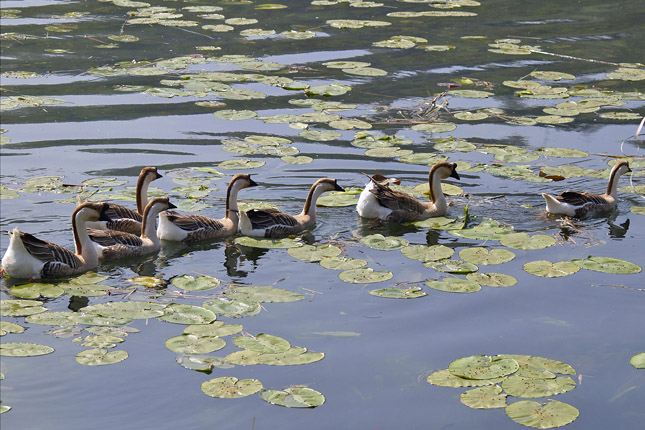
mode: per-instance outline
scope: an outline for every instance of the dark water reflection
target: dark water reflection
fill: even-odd
[[[153,300],[199,305],[231,285],[273,285],[306,295],[304,301],[266,304],[260,314],[242,319],[220,318],[228,323],[240,323],[247,334],[269,333],[326,355],[322,361],[304,366],[237,366],[207,375],[181,368],[163,342],[182,333],[184,326],[154,319],[131,322],[141,333],[132,333],[116,349],[127,350],[130,358],[116,365],[87,367],[73,360],[81,345],[46,333],[50,327],[26,323],[23,317],[2,317],[29,328],[25,333],[4,335],[2,342],[30,342],[54,346],[55,354],[28,358],[3,357],[1,400],[13,409],[0,416],[2,429],[173,428],[242,428],[465,429],[520,428],[500,410],[483,411],[467,408],[458,401],[463,390],[428,385],[426,376],[465,355],[510,353],[538,355],[567,362],[578,371],[576,390],[554,397],[580,409],[580,416],[568,429],[640,428],[644,419],[644,374],[630,366],[629,357],[643,351],[643,275],[610,275],[584,270],[568,277],[547,279],[527,274],[521,266],[533,260],[567,261],[594,255],[622,258],[643,265],[644,217],[629,210],[643,204],[643,196],[621,191],[618,209],[604,216],[568,222],[545,216],[540,193],[577,189],[602,192],[607,179],[584,177],[542,184],[463,169],[460,181],[445,181],[463,188],[465,195],[450,197],[449,216],[461,216],[466,206],[473,217],[491,217],[522,232],[548,234],[559,240],[555,247],[533,251],[515,251],[516,259],[498,266],[481,266],[480,271],[513,274],[519,281],[513,288],[484,288],[475,294],[454,294],[428,289],[423,281],[447,277],[401,255],[400,251],[377,251],[361,244],[359,238],[376,233],[401,237],[413,244],[446,245],[458,251],[470,246],[500,247],[499,242],[458,238],[446,232],[360,219],[352,207],[318,209],[318,226],[301,237],[304,243],[342,245],[344,256],[366,259],[370,268],[393,271],[393,280],[374,285],[348,284],[318,264],[299,261],[280,249],[258,249],[236,245],[233,238],[191,245],[165,244],[158,255],[103,265],[98,272],[109,275],[110,297],[64,297],[42,300],[51,311],[77,310],[89,304],[125,300]],[[553,86],[584,86],[616,91],[644,91],[643,83],[606,78],[618,63],[642,62],[645,38],[640,2],[504,2],[495,0],[457,9],[478,13],[477,18],[390,18],[387,12],[430,9],[427,4],[387,1],[383,8],[358,8],[345,3],[326,7],[288,0],[286,10],[260,10],[258,2],[155,2],[150,5],[180,9],[189,6],[222,6],[226,17],[258,18],[259,23],[222,34],[197,27],[177,28],[158,25],[122,26],[136,6],[119,7],[107,2],[2,1],[1,10],[20,9],[19,17],[2,18],[2,72],[31,71],[43,76],[27,80],[2,75],[2,97],[45,96],[65,100],[65,104],[2,109],[1,185],[18,191],[33,176],[60,175],[65,183],[78,184],[91,177],[114,176],[133,185],[142,166],[156,165],[165,176],[153,185],[176,202],[184,199],[174,189],[173,170],[209,166],[226,174],[214,180],[203,215],[222,217],[227,179],[238,171],[219,169],[217,163],[238,157],[266,161],[265,166],[249,171],[260,186],[239,193],[244,202],[269,202],[292,214],[300,211],[310,184],[323,175],[336,178],[343,187],[364,187],[364,172],[395,176],[411,187],[426,181],[429,167],[365,155],[365,149],[351,145],[356,130],[340,130],[340,139],[316,142],[299,136],[301,129],[255,120],[228,121],[213,116],[215,109],[196,106],[196,101],[215,100],[227,103],[227,108],[255,110],[259,116],[312,113],[287,101],[305,97],[303,93],[256,82],[230,83],[231,87],[263,92],[267,99],[229,100],[216,95],[165,98],[114,89],[121,84],[163,87],[159,81],[205,72],[256,73],[319,85],[335,82],[353,87],[347,94],[325,99],[358,105],[354,110],[329,112],[370,122],[377,134],[396,135],[412,141],[401,148],[434,153],[432,139],[452,136],[478,144],[512,145],[531,151],[540,147],[567,147],[591,154],[578,160],[543,156],[528,163],[534,169],[566,163],[597,170],[608,168],[606,155],[642,155],[642,141],[624,140],[635,132],[637,121],[616,121],[587,113],[564,125],[515,126],[495,117],[476,122],[455,120],[452,112],[490,108],[504,109],[508,115],[536,117],[564,99],[522,99],[502,81],[525,79],[536,69],[574,73],[575,81],[541,82]],[[69,218],[74,204],[58,202],[76,195],[40,191],[0,201],[0,222],[4,230],[15,227],[72,248]],[[296,410],[270,405],[256,395],[236,400],[213,399],[200,392],[202,382],[217,376],[258,379],[270,390],[304,383],[326,395],[326,404],[311,410]],[[240,54],[293,67],[276,72],[242,70],[232,63],[193,64],[160,76],[96,76],[87,73],[91,68],[135,61],[153,61],[188,55],[212,56]],[[440,119],[458,124],[453,132],[429,134],[394,121],[411,115],[446,83],[464,76],[493,84],[493,97],[478,99],[452,96]],[[222,149],[222,139],[243,139],[252,134],[284,137],[313,163],[289,165],[276,156],[235,154]],[[511,36],[545,51],[613,63],[586,62],[545,55],[514,56],[490,53],[487,44]],[[397,35],[425,37],[429,44],[455,45],[455,50],[440,52],[372,47],[372,43]],[[218,289],[182,295],[170,281],[183,274],[216,276],[223,281]],[[384,77],[355,76],[323,66],[324,61],[367,61],[389,73]],[[389,300],[367,294],[370,290],[395,285],[422,286],[429,296],[413,300]],[[247,28],[315,30],[315,39],[247,38],[238,33]],[[336,29],[324,23],[329,19],[373,19],[393,22],[388,28]],[[492,164],[494,155],[474,151],[445,153],[453,161]],[[95,47],[122,30],[141,39],[109,50]],[[166,281],[161,289],[133,288],[128,278],[151,275]],[[642,98],[599,110],[645,113]],[[14,280],[0,280],[0,299],[9,299]],[[77,24],[69,34],[46,30],[45,25]],[[226,348],[208,355],[224,356],[237,349],[228,336]],[[68,12],[90,12],[81,18],[53,19]],[[642,184],[642,167],[630,178],[634,185]],[[221,51],[197,51],[203,45],[221,46]],[[9,238],[2,234],[0,248],[4,254]],[[8,33],[32,35],[38,39],[19,39]],[[44,49],[68,49],[71,53],[55,54]],[[309,129],[332,130],[318,122]],[[461,36],[487,36],[482,41]],[[184,11],[188,20],[198,15]]]

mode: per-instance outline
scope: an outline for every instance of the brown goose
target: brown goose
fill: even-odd
[[[338,185],[336,179],[322,178],[315,182],[312,186],[307,197],[303,210],[299,215],[292,216],[279,211],[275,209],[255,209],[240,213],[240,231],[243,235],[270,238],[281,237],[297,233],[306,229],[312,226],[316,223],[316,216],[315,207],[318,197],[323,193],[329,191],[344,191],[344,189]]]
[[[456,164],[443,161],[435,164],[429,172],[429,183],[431,202],[422,202],[408,194],[392,190],[387,184],[372,177],[373,186],[369,191],[374,198],[367,198],[359,211],[360,215],[369,218],[376,218],[390,222],[411,222],[444,215],[447,209],[447,203],[441,188],[441,180],[449,177],[460,179],[456,169]]]
[[[49,279],[75,275],[97,267],[98,263],[98,257],[89,237],[86,227],[87,221],[111,221],[107,214],[110,206],[106,203],[85,202],[76,208],[72,216],[72,226],[75,245],[75,253],[56,244],[39,239],[27,233],[22,232],[16,227],[10,234],[10,244],[2,260],[3,272],[14,278]]]
[[[593,212],[602,212],[612,209],[617,203],[617,194],[618,180],[620,176],[631,171],[627,161],[619,161],[614,166],[611,171],[606,193],[601,195],[586,192],[570,191],[566,191],[555,197],[546,193],[542,193],[543,198],[545,199],[547,212],[554,214],[559,214],[576,217],[580,217]]]
[[[148,202],[147,190],[151,182],[162,177],[157,171],[156,167],[144,167],[141,171],[139,175],[136,187],[136,196],[137,212],[125,207],[117,204],[111,203],[108,215],[112,220],[111,222],[99,221],[101,222],[90,222],[87,224],[88,228],[104,230],[114,230],[137,234],[141,233],[143,211]]]
[[[231,180],[227,188],[226,211],[225,217],[221,219],[216,219],[200,215],[181,215],[172,211],[162,212],[159,216],[159,227],[157,233],[158,237],[163,240],[189,242],[224,237],[233,235],[237,233],[239,221],[237,199],[238,192],[242,189],[257,185],[248,174],[237,174]]]
[[[112,230],[102,230],[88,229],[89,236],[95,249],[99,259],[110,259],[144,255],[156,252],[160,249],[160,241],[157,236],[156,219],[159,214],[166,210],[176,208],[176,206],[169,201],[168,197],[157,197],[150,200],[147,205],[143,213],[142,234],[139,236],[129,233]]]

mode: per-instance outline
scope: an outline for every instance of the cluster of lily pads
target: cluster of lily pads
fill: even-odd
[[[560,427],[570,423],[577,419],[579,415],[578,409],[566,403],[550,399],[543,403],[531,400],[522,400],[507,404],[508,397],[527,398],[539,398],[550,397],[573,390],[576,386],[576,381],[569,376],[557,376],[577,374],[573,367],[563,362],[546,358],[527,355],[501,354],[492,356],[478,355],[460,358],[452,362],[447,369],[437,371],[428,376],[427,381],[432,385],[457,388],[466,387],[474,387],[461,394],[460,401],[466,406],[476,409],[486,409],[505,408],[507,416],[517,423],[530,427],[542,429]]]

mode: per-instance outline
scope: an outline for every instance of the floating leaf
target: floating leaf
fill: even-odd
[[[504,235],[508,234],[513,230],[512,226],[503,225],[493,219],[487,218],[482,221],[481,223],[474,227],[460,230],[451,230],[450,233],[455,236],[463,237],[472,239],[487,240],[499,240]]]
[[[220,285],[221,281],[218,279],[210,276],[202,275],[196,278],[192,276],[188,275],[182,275],[177,277],[173,278],[172,282],[177,288],[188,291],[203,291],[215,288]]]
[[[266,163],[265,161],[253,160],[243,158],[241,159],[237,159],[227,160],[222,162],[218,164],[218,167],[225,169],[252,169],[264,166]]]
[[[524,270],[534,275],[544,277],[561,277],[570,275],[577,272],[580,268],[575,264],[570,262],[564,261],[553,263],[547,260],[540,260],[526,263],[523,267]]]
[[[197,355],[180,355],[176,360],[178,364],[185,368],[210,374],[214,366],[215,367],[225,369],[235,367],[227,362],[222,358],[220,357]]]
[[[530,236],[526,233],[511,233],[500,237],[500,243],[504,246],[515,249],[530,250],[542,249],[551,246],[555,245],[556,241],[554,237],[541,234]]]
[[[498,273],[470,273],[466,275],[467,280],[478,284],[487,286],[492,287],[509,287],[517,284],[517,280],[514,276]]]
[[[431,288],[438,290],[447,292],[460,293],[469,293],[476,292],[481,290],[481,285],[471,281],[465,279],[457,278],[443,278],[442,281],[427,280],[426,285]]]
[[[40,297],[55,298],[60,296],[64,293],[63,289],[53,284],[39,283],[30,283],[12,287],[10,289],[11,294],[15,296],[27,299],[35,299]]]
[[[574,421],[579,415],[579,411],[574,407],[568,404],[550,399],[545,405],[534,401],[519,401],[511,404],[506,407],[506,413],[511,419],[520,424],[530,427],[542,429],[561,427]]]
[[[507,394],[502,394],[502,386],[494,385],[471,389],[460,395],[460,401],[465,405],[471,408],[478,409],[490,409],[506,407],[506,400]]]
[[[35,324],[46,325],[65,326],[69,326],[76,325],[76,322],[71,318],[76,314],[72,312],[52,312],[47,312],[36,314],[28,316],[25,320],[30,323]]]
[[[82,346],[94,348],[114,348],[118,343],[122,343],[123,339],[119,337],[108,335],[94,335],[92,336],[86,336],[81,344]]]
[[[431,133],[439,133],[452,131],[457,128],[456,124],[452,123],[425,123],[423,124],[418,124],[411,127],[413,130],[430,132]]]
[[[249,302],[253,301],[267,303],[271,302],[275,303],[279,302],[283,303],[297,301],[304,299],[303,295],[285,289],[266,286],[250,286],[248,287],[235,287],[226,292],[226,296],[233,299]]]
[[[546,379],[523,378],[516,375],[512,375],[502,383],[505,392],[512,396],[528,398],[547,397],[567,392],[575,388],[575,381],[569,377],[561,377]]]
[[[200,337],[220,337],[227,336],[238,333],[243,329],[242,325],[230,324],[226,324],[222,321],[215,321],[209,324],[196,324],[187,326],[184,330],[184,334],[193,335]]]
[[[0,313],[3,317],[16,316],[26,316],[41,313],[47,311],[47,308],[43,307],[41,302],[34,300],[8,299],[4,300],[0,300]]]
[[[230,120],[244,120],[251,119],[257,117],[257,113],[253,111],[247,110],[222,110],[214,112],[214,116],[221,119]]]
[[[338,275],[341,280],[350,283],[372,283],[381,282],[392,278],[394,274],[390,271],[375,271],[371,268],[359,268],[355,269],[345,270]]]
[[[489,251],[488,248],[478,247],[462,249],[459,253],[459,257],[468,262],[479,265],[491,265],[504,263],[512,260],[516,256],[513,252],[503,249],[493,249]]]
[[[19,198],[20,194],[19,193],[4,186],[0,186],[0,200],[8,199],[12,199]],[[2,144],[6,143],[3,140]]]
[[[369,294],[380,297],[388,298],[401,299],[409,299],[422,297],[428,295],[419,287],[410,287],[405,289],[397,288],[390,288],[378,289],[369,291]]]
[[[258,392],[263,388],[262,383],[256,379],[246,379],[238,380],[238,378],[232,377],[218,377],[205,382],[201,386],[201,388],[204,393],[212,397],[221,398],[241,398]]]
[[[183,334],[178,336],[172,337],[166,340],[165,345],[168,349],[174,352],[184,354],[199,354],[208,353],[222,349],[227,344],[224,340],[218,337],[202,336],[198,336],[191,334]]]
[[[358,200],[356,193],[352,192],[344,191],[346,192],[332,192],[324,196],[319,197],[316,203],[316,207],[342,207],[353,206],[357,204]]]
[[[287,163],[292,164],[300,165],[303,164],[307,164],[313,162],[313,158],[306,156],[294,156],[289,155],[281,157],[281,160]]]
[[[0,336],[4,336],[8,333],[23,333],[25,329],[21,326],[20,325],[9,322],[0,320]]]
[[[644,353],[640,353],[635,355],[630,358],[630,362],[635,368],[640,369],[645,369],[645,351]]]
[[[291,344],[287,340],[280,337],[263,333],[259,333],[256,337],[243,336],[239,336],[234,339],[233,342],[238,347],[252,351],[262,353],[280,353],[285,352],[291,348]]]
[[[163,315],[165,306],[157,303],[136,301],[130,301],[128,302],[115,302],[103,303],[87,306],[80,309],[79,312],[88,315],[93,315],[107,317],[141,319],[154,318]]]
[[[37,356],[49,354],[54,352],[54,348],[44,345],[30,343],[10,342],[2,342],[0,345],[0,356],[20,357]]]
[[[448,368],[435,372],[427,377],[427,382],[434,385],[446,387],[473,387],[491,385],[501,382],[505,377],[492,378],[488,379],[475,379],[463,378],[455,375],[450,372]]]
[[[506,358],[502,358],[495,356],[476,355],[458,359],[452,362],[449,366],[449,371],[453,374],[460,377],[472,379],[486,379],[497,378],[510,375],[519,369],[519,364],[514,359]]]
[[[133,321],[133,318],[117,317],[106,317],[95,315],[83,315],[78,313],[74,313],[71,317],[73,321],[79,324],[101,326],[113,326],[124,325],[129,323]]]
[[[641,272],[642,268],[638,265],[625,260],[608,257],[594,256],[590,256],[585,259],[575,259],[571,261],[581,268],[598,272],[618,274],[633,274]]]
[[[427,261],[423,263],[425,267],[431,268],[437,271],[454,274],[466,274],[478,271],[478,267],[474,264],[457,260],[443,259],[444,260],[432,261]]]
[[[325,402],[325,398],[319,391],[304,387],[288,387],[284,391],[278,390],[263,390],[261,394],[262,399],[269,403],[281,406],[300,408],[313,408],[321,405]]]
[[[308,245],[304,244],[301,246],[289,248],[287,252],[293,257],[302,260],[312,262],[317,262],[326,257],[333,257],[337,256],[342,252],[340,248],[328,244],[320,246]]]
[[[321,95],[327,97],[342,95],[346,93],[352,89],[349,86],[340,84],[329,84],[316,86],[311,87],[306,90],[306,94],[310,95]]]
[[[515,359],[519,364],[521,366],[516,375],[528,378],[530,377],[540,379],[548,378],[547,379],[556,378],[552,373],[557,373],[573,375],[576,374],[575,368],[561,361],[536,356],[508,354],[500,354],[499,357]],[[541,372],[546,372],[550,374],[549,376],[537,376]],[[526,376],[527,374],[531,374],[531,376]]]
[[[494,93],[486,91],[476,90],[452,90],[448,93],[451,95],[468,98],[487,98],[490,96],[494,95]]]
[[[249,237],[243,236],[235,239],[236,244],[249,247],[269,249],[286,249],[300,246],[302,243],[299,239],[295,238],[293,239],[289,238],[279,239],[261,239],[253,237]]]
[[[434,261],[449,258],[456,252],[453,249],[443,245],[434,245],[430,246],[422,245],[412,245],[401,248],[401,253],[408,258],[421,261]]]
[[[125,351],[109,351],[105,349],[90,349],[79,352],[76,356],[76,361],[81,364],[90,366],[115,364],[128,358],[128,353]]]
[[[541,154],[545,156],[565,158],[580,158],[587,157],[590,155],[583,151],[579,150],[566,148],[548,147],[535,148],[535,152]]]
[[[216,315],[209,310],[196,306],[184,304],[170,303],[164,310],[164,314],[158,317],[158,319],[171,323],[184,324],[208,324],[212,322],[216,319]]]
[[[149,288],[156,288],[165,286],[166,284],[164,280],[151,276],[136,276],[126,280],[129,282]]]
[[[531,76],[537,79],[557,81],[562,80],[571,80],[575,79],[575,76],[567,73],[558,72],[550,71],[535,71],[530,73],[530,77]]]
[[[320,260],[320,265],[325,268],[335,270],[347,270],[360,268],[366,265],[367,261],[363,259],[350,258],[346,257],[327,257]]]
[[[373,234],[361,238],[361,243],[371,248],[381,250],[392,250],[401,248],[409,245],[409,242],[406,240],[401,238],[390,236],[384,236],[381,234]]]
[[[234,317],[238,318],[248,316],[252,316],[257,314],[261,311],[261,307],[259,303],[254,301],[234,300],[226,298],[216,298],[202,303],[202,307],[203,307],[211,311],[217,315]]]

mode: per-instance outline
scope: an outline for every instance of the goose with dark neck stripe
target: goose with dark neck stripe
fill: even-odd
[[[148,202],[143,213],[142,232],[140,236],[129,233],[112,230],[102,230],[88,229],[89,236],[100,260],[120,258],[144,255],[156,252],[160,249],[160,241],[157,236],[156,219],[160,213],[169,209],[177,208],[170,202],[168,197],[155,197]]]
[[[460,179],[456,169],[456,164],[443,161],[435,164],[429,172],[429,183],[431,202],[423,202],[408,194],[392,190],[386,182],[370,177],[373,185],[368,191],[375,197],[367,200],[360,208],[359,213],[363,217],[379,219],[388,222],[411,222],[444,215],[448,206],[441,187],[441,180],[451,177],[456,179]]]
[[[72,228],[75,246],[75,253],[56,244],[39,239],[28,233],[21,232],[17,227],[9,233],[10,239],[9,246],[2,259],[2,272],[13,278],[40,279],[50,279],[70,276],[82,273],[98,266],[98,256],[91,242],[85,225],[90,221],[111,221],[108,215],[109,205],[104,203],[85,202],[78,206],[72,214]]]
[[[239,220],[237,199],[238,193],[241,189],[258,185],[251,178],[249,174],[237,174],[231,180],[227,188],[226,207],[226,213],[224,218],[220,219],[216,219],[200,215],[182,215],[172,211],[162,212],[159,216],[159,227],[157,233],[158,237],[163,240],[190,242],[231,236],[237,233]]]
[[[113,220],[109,222],[103,221],[87,222],[88,228],[104,230],[115,230],[140,235],[142,227],[143,213],[148,201],[148,189],[151,182],[162,177],[157,171],[156,167],[144,167],[141,171],[139,175],[136,187],[136,198],[137,212],[125,207],[111,202],[108,216]]]
[[[542,193],[543,198],[545,199],[547,212],[556,215],[565,215],[575,217],[580,217],[595,212],[601,212],[608,211],[617,205],[617,190],[619,177],[626,173],[632,172],[627,161],[619,161],[614,166],[611,171],[607,189],[605,194],[595,194],[586,192],[572,191],[566,191],[556,197],[546,193]]]
[[[298,233],[316,224],[316,201],[321,194],[328,191],[344,191],[344,189],[338,185],[336,179],[326,178],[321,178],[312,185],[309,192],[303,209],[300,214],[293,216],[279,211],[275,209],[254,209],[240,213],[240,231],[243,235],[270,238],[282,237]]]

